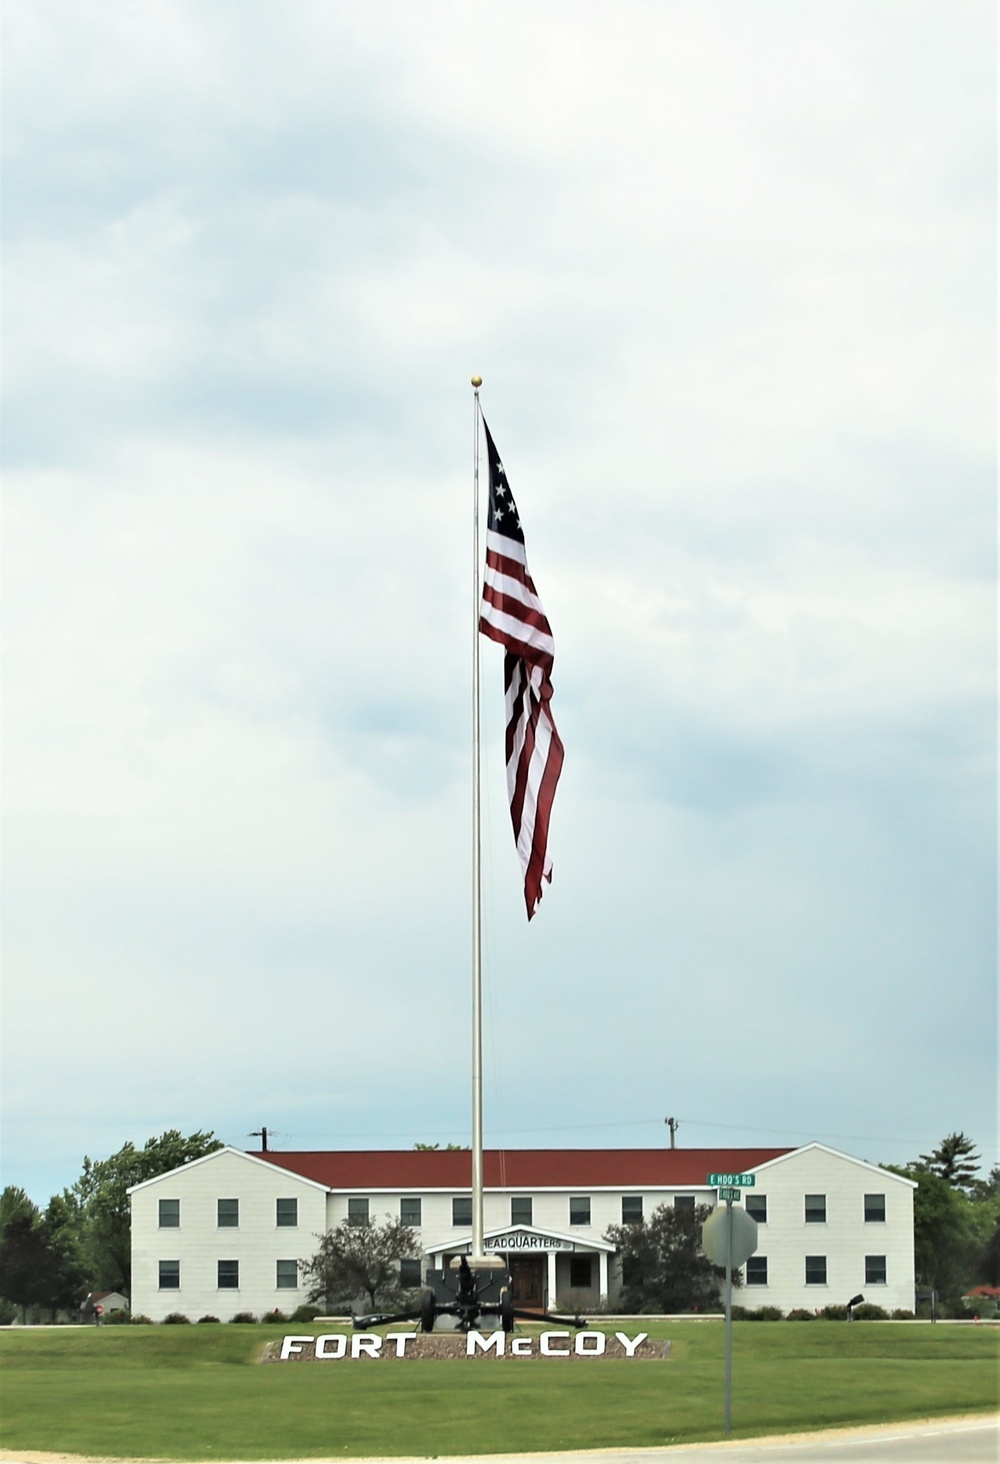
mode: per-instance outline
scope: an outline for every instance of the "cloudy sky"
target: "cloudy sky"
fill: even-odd
[[[504,800],[500,648],[486,645],[486,1142],[514,1147],[662,1145],[675,1115],[680,1145],[826,1142],[872,1160],[906,1161],[959,1128],[995,1163],[994,7],[985,0],[660,0],[499,0],[491,6],[408,0],[7,0],[5,7],[5,1179],[43,1201],[94,1158],[168,1128],[206,1128],[238,1146],[265,1123],[277,1148],[398,1147],[469,1139],[472,372],[522,513],[530,564],[556,635],[555,712],[568,754],[552,822],[553,883],[529,928]]]

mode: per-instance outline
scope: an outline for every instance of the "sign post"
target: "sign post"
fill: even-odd
[[[706,1182],[718,1189],[720,1201],[725,1201],[725,1211],[717,1207],[702,1227],[702,1248],[710,1260],[725,1267],[725,1432],[728,1437],[731,1431],[732,1353],[732,1267],[743,1265],[757,1249],[757,1222],[742,1209],[733,1211],[733,1200],[740,1198],[741,1188],[754,1188],[755,1178],[754,1174],[709,1174]]]

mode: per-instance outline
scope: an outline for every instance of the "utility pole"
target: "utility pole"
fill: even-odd
[[[261,1138],[261,1144],[262,1152],[268,1152],[268,1130],[266,1126],[262,1126],[260,1130],[254,1131],[248,1136]]]
[[[675,1150],[675,1139],[676,1131],[679,1126],[679,1121],[673,1117],[668,1117],[663,1121],[669,1126],[670,1132],[670,1148]]]

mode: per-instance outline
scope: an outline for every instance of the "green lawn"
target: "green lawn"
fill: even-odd
[[[350,1362],[256,1366],[264,1341],[282,1336],[285,1329],[256,1326],[138,1327],[13,1331],[0,1334],[0,1360],[3,1364],[1,1445],[10,1449],[38,1449],[114,1457],[265,1459],[335,1455],[424,1455],[659,1445],[722,1437],[724,1327],[716,1322],[648,1323],[650,1334],[672,1339],[671,1361],[573,1360]],[[734,1323],[733,1435],[746,1435],[989,1410],[997,1406],[1000,1328],[816,1322]],[[642,1327],[638,1318],[621,1328],[632,1335]]]

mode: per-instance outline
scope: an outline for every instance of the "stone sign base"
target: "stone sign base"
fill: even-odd
[[[644,1332],[606,1334],[588,1330],[574,1333],[566,1331],[531,1333],[390,1332],[384,1335],[360,1332],[313,1335],[293,1334],[267,1343],[261,1361],[266,1363],[380,1360],[426,1360],[487,1359],[514,1360],[529,1358],[584,1361],[595,1358],[626,1360],[664,1360],[670,1357],[670,1341],[649,1339]]]

